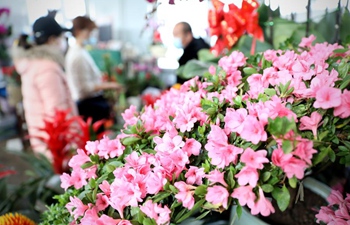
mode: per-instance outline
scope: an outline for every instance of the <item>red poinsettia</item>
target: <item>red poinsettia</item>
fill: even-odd
[[[238,8],[234,3],[228,5],[228,10],[224,10],[225,4],[218,0],[212,0],[213,5],[214,9],[210,10],[208,17],[211,35],[213,36],[217,36],[218,38],[213,48],[212,47],[212,52],[216,55],[222,54],[225,49],[230,49],[237,43],[239,39],[243,34],[247,33],[253,36],[254,40],[257,39],[263,41],[263,32],[261,28],[258,23],[258,14],[257,10],[259,5],[257,0],[243,0],[241,8]]]

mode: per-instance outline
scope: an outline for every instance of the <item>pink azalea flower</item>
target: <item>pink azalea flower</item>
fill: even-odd
[[[216,186],[208,187],[207,192],[205,199],[210,203],[219,207],[222,206],[226,209],[227,209],[228,205],[227,205],[229,194],[226,188],[225,188],[221,186],[215,185]]]
[[[333,108],[337,107],[341,105],[341,90],[337,88],[335,88],[324,86],[325,87],[321,87],[316,93],[316,101],[315,101],[313,106],[316,108],[320,108],[325,109]]]
[[[70,213],[74,218],[75,220],[79,218],[77,217],[83,216],[85,212],[88,208],[88,206],[83,204],[83,203],[79,198],[74,196],[70,196],[70,202],[65,205],[65,206]]]
[[[105,195],[109,197],[111,193],[110,185],[105,179],[99,186],[99,187],[103,192]]]
[[[167,182],[165,175],[161,170],[157,170],[153,172],[149,172],[147,175],[146,182],[147,193],[150,194],[156,194],[163,189],[163,187]]]
[[[350,115],[350,91],[349,91],[345,89],[342,94],[341,97],[341,104],[339,106],[335,107],[334,112],[334,116],[337,116],[341,118],[348,118]]]
[[[192,138],[188,138],[190,139],[186,139],[185,145],[182,148],[183,151],[187,152],[188,156],[194,155],[197,156],[200,154],[201,146],[201,144],[196,140]]]
[[[265,87],[263,82],[262,79],[262,75],[260,74],[252,74],[252,75],[247,78],[247,79],[249,86],[250,89],[249,89],[248,93],[250,97],[255,99],[258,98],[259,94],[264,93],[265,88],[269,86],[267,86]]]
[[[98,140],[94,141],[87,141],[85,147],[86,150],[88,154],[94,155],[98,153],[99,152],[98,148],[99,142]]]
[[[216,170],[209,171],[211,172],[207,175],[205,177],[209,180],[211,184],[219,183],[226,187],[228,186],[224,179],[224,173],[226,172],[219,172],[221,171],[214,169]]]
[[[62,188],[66,191],[69,187],[73,185],[71,182],[71,176],[69,174],[65,173],[63,173],[60,177],[61,182],[61,186],[60,184],[61,188]]]
[[[140,210],[148,216],[148,217],[153,219],[157,221],[155,222],[160,225],[167,224],[169,223],[170,219],[170,215],[171,211],[170,210],[167,206],[161,207],[160,203],[159,205],[158,205],[150,200],[147,200],[144,205],[140,206]]]
[[[294,157],[291,157],[282,167],[283,170],[288,178],[292,178],[294,176],[299,179],[302,179],[304,176],[304,172],[307,167],[307,165],[305,161],[298,159]]]
[[[231,163],[236,163],[238,155],[243,152],[243,149],[232,145],[227,144],[228,139],[225,133],[220,127],[215,125],[211,125],[211,130],[208,136],[208,141],[206,145],[205,144],[205,149],[208,150],[208,155],[211,159],[211,163],[219,168],[223,168]]]
[[[342,203],[337,206],[339,206],[338,210],[335,211],[335,216],[337,216],[337,217],[345,220],[348,221],[350,220],[349,210],[347,206],[343,203]]]
[[[211,65],[208,70],[210,74],[215,75],[216,74],[216,70],[215,66]]]
[[[79,167],[73,170],[71,174],[70,183],[77,189],[79,189],[86,185],[87,183],[86,178],[87,180],[87,175],[85,171]]]
[[[273,151],[271,160],[273,164],[277,166],[282,168],[293,156],[291,153],[285,154],[281,148],[280,148],[273,150]]]
[[[100,221],[99,223],[99,217],[97,213],[96,208],[93,207],[86,210],[85,214],[81,220],[80,219],[80,224],[93,225],[102,225]]]
[[[313,133],[314,137],[317,137],[317,129],[320,124],[321,119],[322,121],[322,116],[317,112],[316,111],[312,113],[310,117],[306,116],[301,117],[300,121],[301,123],[299,129],[302,130],[311,130]]]
[[[132,105],[131,105],[129,109],[125,110],[125,112],[121,114],[125,122],[124,127],[125,128],[127,128],[128,125],[134,125],[136,124],[138,119],[137,116],[136,106]]]
[[[119,139],[110,140],[108,136],[104,136],[102,140],[101,138],[99,145],[98,146],[98,150],[99,150],[98,154],[100,157],[104,157],[105,159],[114,158],[117,156],[118,156],[122,155],[125,148],[121,143]]]
[[[316,40],[316,38],[313,34],[308,37],[303,37],[299,45],[299,47],[310,48],[312,46],[312,42]]]
[[[98,211],[101,211],[107,208],[109,205],[108,200],[109,202],[109,198],[105,195],[101,193],[99,193],[98,195],[97,193],[96,200],[96,206]]]
[[[246,109],[242,108],[235,110],[232,108],[227,108],[226,111],[226,115],[224,119],[225,124],[225,128],[226,134],[230,134],[228,133],[233,132],[241,133],[243,129],[243,123],[248,114]]]
[[[128,220],[122,220],[116,225],[134,225]]]
[[[195,187],[191,185],[189,185],[182,181],[181,181],[174,183],[174,185],[179,191],[175,196],[175,197],[178,201],[182,203],[182,205],[190,210],[191,210],[194,205],[195,200],[193,196]]]
[[[256,196],[253,190],[252,186],[248,186],[250,185],[246,186],[242,186],[235,188],[232,194],[231,193],[231,197],[238,199],[240,205],[243,206],[247,205],[248,207],[252,208],[255,202]]]
[[[335,215],[333,210],[328,207],[324,206],[321,206],[320,210],[318,214],[316,214],[317,221],[315,222],[320,223],[321,221],[327,224],[329,224],[333,219]]]
[[[261,141],[266,141],[267,139],[267,133],[266,133],[263,125],[262,122],[258,121],[255,117],[248,115],[245,120],[244,123],[243,127],[244,127],[241,133],[241,137],[246,140],[249,141],[250,141],[254,144],[258,144]]]
[[[327,200],[330,206],[331,205],[339,205],[344,201],[343,196],[339,191],[331,190],[331,192],[327,199]]]
[[[224,101],[224,99],[230,101],[228,102],[233,103],[234,98],[237,96],[237,89],[238,91],[237,87],[231,85],[227,85],[221,92],[220,99],[219,97],[220,101]]]
[[[156,219],[156,223],[159,224],[169,224],[170,220],[170,217],[171,211],[166,205],[163,207],[162,208],[159,204],[156,208],[155,206],[155,211],[157,212],[159,216],[158,215],[158,219]]]
[[[152,202],[151,200],[147,200],[144,204],[140,206],[140,210],[147,215],[147,217],[151,218],[152,219],[156,219],[154,220],[158,219],[158,214],[155,210],[155,208],[157,204]]]
[[[255,187],[257,184],[259,177],[259,173],[258,175],[257,169],[251,168],[253,167],[243,167],[243,169],[238,173],[234,176],[238,179],[238,182],[240,186],[244,186],[244,185],[248,184],[253,187]]]
[[[173,122],[176,126],[182,132],[189,131],[193,128],[195,123],[197,122],[197,118],[193,116],[195,112],[195,107],[192,105],[186,104],[185,106],[181,106],[183,107],[177,109],[175,119],[174,117]]]
[[[300,139],[302,140],[298,140],[298,143],[295,150],[291,153],[294,155],[303,160],[310,165],[312,165],[311,159],[312,159],[313,154],[317,153],[318,152],[314,149],[313,148],[313,141],[306,139]]]
[[[255,202],[253,206],[252,204],[251,210],[251,214],[254,215],[256,215],[260,213],[263,216],[269,216],[270,214],[275,212],[275,210],[272,205],[270,201],[269,200],[265,198],[263,191],[260,187],[259,189],[259,196],[258,201]]]
[[[233,51],[229,56],[225,56],[220,59],[218,63],[219,66],[223,68],[227,74],[231,74],[237,70],[237,69],[245,64],[246,60],[246,59],[243,53],[238,51]]]
[[[162,138],[158,137],[154,137],[154,141],[157,145],[155,148],[156,151],[165,152],[172,152],[181,149],[185,144],[183,141],[181,136],[177,135],[173,137],[171,137],[169,133],[165,133],[163,137]]]
[[[204,172],[204,168],[199,168],[194,166],[190,166],[189,170],[187,171],[185,175],[186,181],[187,183],[192,185],[194,184],[201,185],[203,183],[202,178],[203,178],[205,174]]]
[[[105,225],[113,225],[117,224],[119,225],[121,221],[120,219],[113,219],[113,218],[108,216],[104,214],[98,219],[98,224]],[[131,223],[127,224],[127,225],[131,225],[129,224]]]
[[[246,148],[248,149],[245,149],[241,156],[240,161],[244,163],[245,163],[246,166],[251,167],[257,169],[262,169],[263,167],[263,163],[267,163],[270,161],[266,158],[267,152],[268,151],[264,150],[254,151],[254,150],[250,148]]]
[[[87,156],[84,150],[80,149],[78,149],[77,152],[77,154],[72,157],[68,164],[73,170],[77,168],[82,166],[84,163],[89,162],[91,161],[89,156]]]

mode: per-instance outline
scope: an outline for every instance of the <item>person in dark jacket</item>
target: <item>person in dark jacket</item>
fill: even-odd
[[[181,66],[186,64],[189,60],[194,59],[198,59],[198,54],[199,50],[204,49],[208,49],[211,47],[201,38],[194,38],[191,27],[187,22],[181,22],[177,24],[176,24],[173,30],[174,42],[175,47],[184,49],[183,55],[180,57],[179,61],[179,65]],[[178,84],[179,83],[183,84],[186,80],[183,79],[179,77],[177,79]]]

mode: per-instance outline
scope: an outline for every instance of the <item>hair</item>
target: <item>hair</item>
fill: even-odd
[[[32,47],[32,46],[28,41],[28,35],[26,34],[22,34],[18,39],[18,46],[24,48],[24,49],[28,49]]]
[[[192,33],[192,29],[189,23],[185,22],[180,22],[179,24],[183,25],[182,26],[182,31],[184,34],[191,33]]]
[[[73,24],[73,26],[72,30],[73,36],[76,36],[77,33],[75,32],[87,29],[90,31],[91,31],[97,27],[94,21],[92,21],[89,17],[83,16],[79,16],[72,20]]]

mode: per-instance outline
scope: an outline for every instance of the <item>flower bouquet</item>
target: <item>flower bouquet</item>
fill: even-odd
[[[123,113],[125,123],[121,133],[114,139],[105,138],[95,141],[88,141],[84,149],[79,149],[69,162],[72,172],[61,175],[61,186],[67,191],[57,198],[60,202],[49,207],[43,224],[138,224],[151,225],[178,224],[195,214],[199,220],[214,212],[223,212],[233,205],[237,205],[237,215],[242,214],[242,207],[247,207],[253,215],[267,216],[276,211],[270,200],[271,196],[283,212],[293,200],[289,190],[297,187],[299,182],[326,161],[350,165],[350,93],[347,89],[350,83],[349,68],[350,53],[348,49],[336,44],[325,43],[312,45],[313,36],[303,39],[299,46],[290,50],[271,50],[246,58],[241,52],[235,51],[221,58],[217,67],[212,66],[201,78],[197,77],[187,82],[179,90],[172,88],[151,106],[147,106],[139,113],[132,106]]]

